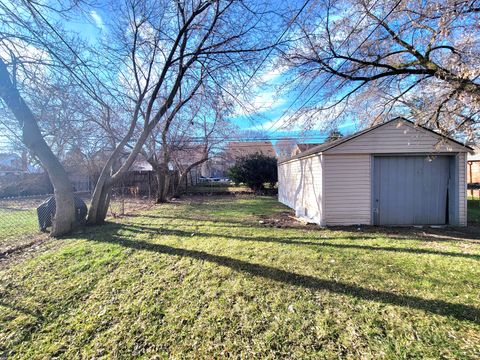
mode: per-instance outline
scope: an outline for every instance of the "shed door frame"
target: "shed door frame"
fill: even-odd
[[[448,153],[443,152],[439,153],[392,153],[372,154],[371,157],[371,225],[379,225],[376,211],[375,176],[375,157],[410,157],[426,156],[424,157],[433,156],[447,156],[450,158],[449,169],[449,175],[450,179],[448,187],[448,216],[446,225],[458,225],[460,220],[459,217],[459,159],[458,153]]]

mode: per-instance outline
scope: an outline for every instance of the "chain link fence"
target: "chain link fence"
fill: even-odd
[[[0,198],[0,257],[15,248],[23,246],[33,241],[41,235],[41,231],[37,214],[37,208],[48,199],[54,195],[52,194],[4,198]],[[128,187],[119,187],[113,189],[107,218],[116,218],[150,208],[154,202],[154,197],[140,193],[136,188]],[[90,202],[91,194],[87,192],[82,193],[76,193],[75,195],[80,198],[89,206]]]
[[[118,217],[131,214],[143,210],[150,208],[154,203],[155,197],[149,192],[142,192],[138,187],[132,186],[130,187],[118,187],[113,189],[110,201],[108,216],[113,217]]]

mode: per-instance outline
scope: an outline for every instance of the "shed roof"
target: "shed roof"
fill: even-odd
[[[283,161],[282,162],[287,162],[293,160],[302,158],[319,153],[321,153],[340,145],[374,130],[381,127],[394,122],[400,122],[408,123],[412,125],[415,125],[412,121],[406,119],[401,117],[398,117],[385,122],[365,129],[355,133],[348,136],[342,137],[336,140],[327,142],[312,148]],[[456,140],[449,137],[445,137],[430,129],[420,125],[415,126],[429,132],[438,137],[443,138],[447,140],[463,147],[468,150],[473,151],[472,148]]]

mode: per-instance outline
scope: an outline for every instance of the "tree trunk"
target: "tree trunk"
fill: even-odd
[[[107,179],[100,177],[95,187],[90,206],[87,221],[88,225],[99,225],[103,224],[107,215],[109,205],[111,196],[112,186],[110,183],[109,179]]]
[[[12,82],[5,63],[0,59],[0,96],[12,112],[19,123],[22,130],[22,140],[25,145],[40,161],[42,165],[47,172],[54,189],[54,193],[56,204],[56,212],[53,222],[53,226],[51,236],[60,236],[69,233],[76,225],[73,187],[63,166],[45,141],[42,135],[35,117],[28,106],[20,95],[17,89]]]
[[[163,203],[167,202],[168,192],[170,183],[169,182],[169,177],[168,170],[163,164],[156,167],[155,168],[155,172],[157,183],[157,189],[156,202],[159,203]]]
[[[200,165],[208,160],[208,154],[203,157],[203,158],[187,167],[181,174],[175,187],[174,197],[179,197],[180,195],[180,187],[182,183],[186,178],[193,168]]]
[[[181,173],[179,178],[175,185],[174,190],[175,188],[173,196],[177,198],[181,196],[181,186],[183,182],[184,181],[185,181],[189,172],[190,171],[185,171]],[[185,189],[187,189],[187,185],[186,183]]]
[[[87,224],[92,225],[100,225],[104,223],[108,210],[113,185],[121,180],[124,175],[133,163],[140,151],[148,135],[148,132],[144,130],[140,136],[131,152],[124,163],[120,165],[119,169],[112,175],[112,170],[120,155],[131,136],[135,127],[132,121],[132,125],[128,133],[118,145],[108,159],[101,172],[93,193],[90,207],[87,219]]]
[[[112,189],[115,182],[119,180],[128,169],[122,165],[115,175],[116,179],[112,175],[112,170],[130,136],[128,134],[115,149],[108,159],[102,169],[94,189],[88,214],[87,221],[87,225],[100,225],[104,223],[106,218],[110,201]]]

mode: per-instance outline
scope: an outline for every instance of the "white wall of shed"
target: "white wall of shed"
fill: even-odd
[[[326,225],[346,225],[371,224],[371,169],[372,167],[370,154],[360,155],[328,155],[324,154],[324,179],[325,219]]]
[[[280,202],[284,204],[293,209],[295,209],[298,198],[300,184],[301,180],[300,173],[300,161],[292,161],[294,162],[283,163],[278,166],[278,198]]]
[[[320,225],[324,225],[323,208],[323,187],[322,164],[322,156],[316,156],[279,164],[279,192],[278,194],[279,201],[293,209],[297,217],[303,218],[309,222],[316,223]]]

